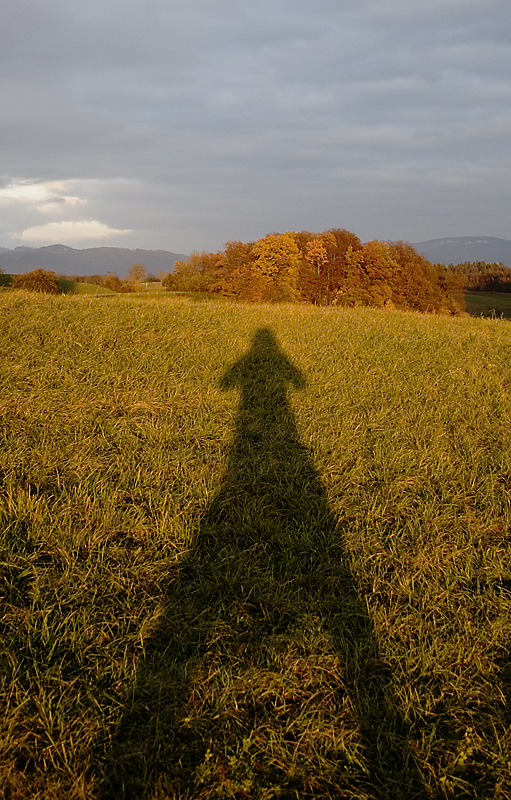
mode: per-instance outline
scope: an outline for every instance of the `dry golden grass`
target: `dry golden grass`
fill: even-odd
[[[0,570],[1,588],[0,785],[8,798],[351,798],[511,798],[511,511],[511,328],[506,322],[368,310],[199,303],[186,299],[47,297],[7,292],[0,295],[2,341],[0,411]]]

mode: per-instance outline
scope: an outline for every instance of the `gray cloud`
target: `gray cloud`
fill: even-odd
[[[95,221],[114,231],[133,231],[111,236],[111,244],[151,247],[187,252],[194,248],[216,249],[230,238],[251,239],[272,230],[346,226],[364,238],[403,238],[416,241],[450,235],[485,234],[509,238],[511,151],[511,84],[509,80],[511,11],[508,0],[364,0],[353,2],[338,0],[261,0],[258,4],[237,0],[96,0],[18,0],[4,9],[0,39],[1,140],[0,185],[72,181],[80,201],[73,205],[56,196],[46,206],[1,198],[0,245],[13,246],[26,229],[57,222]]]

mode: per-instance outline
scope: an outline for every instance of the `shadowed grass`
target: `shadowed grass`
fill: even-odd
[[[0,783],[9,797],[102,798],[110,791],[148,797],[511,797],[510,653],[511,329],[497,321],[441,318],[388,312],[198,303],[168,297],[154,303],[135,298],[38,297],[17,292],[1,294],[2,368],[0,373],[1,591]],[[269,327],[279,346],[269,361],[284,357],[308,385],[280,399],[268,364],[247,370],[260,379],[248,407],[227,387],[239,381],[250,352],[256,330]]]
[[[91,295],[107,296],[115,294],[112,291],[96,284],[85,283],[78,281],[63,279],[59,279],[58,282],[60,292],[68,294]]]
[[[502,292],[498,293],[482,292],[470,292],[465,295],[466,307],[468,312],[473,316],[483,316],[493,318],[511,318],[511,294]]]

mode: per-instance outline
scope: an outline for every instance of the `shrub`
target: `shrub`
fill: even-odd
[[[178,289],[178,284],[174,275],[169,272],[162,280],[162,285],[166,290],[170,291],[174,291]]]
[[[101,279],[101,286],[108,289],[112,291],[119,292],[123,291],[123,284],[119,277],[113,273],[109,273]]]
[[[40,269],[36,269],[31,272],[13,276],[12,287],[16,289],[24,289],[28,291],[41,292],[51,294],[59,294],[59,287],[57,277],[55,273],[51,271],[47,271]]]

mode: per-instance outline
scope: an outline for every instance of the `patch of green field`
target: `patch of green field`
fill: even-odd
[[[511,318],[511,293],[494,293],[470,292],[465,295],[466,307],[468,312],[473,316],[482,316],[494,318]]]
[[[96,295],[112,295],[116,294],[110,290],[98,285],[63,279],[59,279],[58,282],[60,291],[65,294]]]
[[[196,798],[511,798],[511,327],[492,320],[432,316],[374,310],[202,303],[166,296],[156,302],[120,295],[101,305],[80,297],[0,294],[2,338],[0,412],[0,565],[2,624],[0,647],[0,783],[7,798]]]

